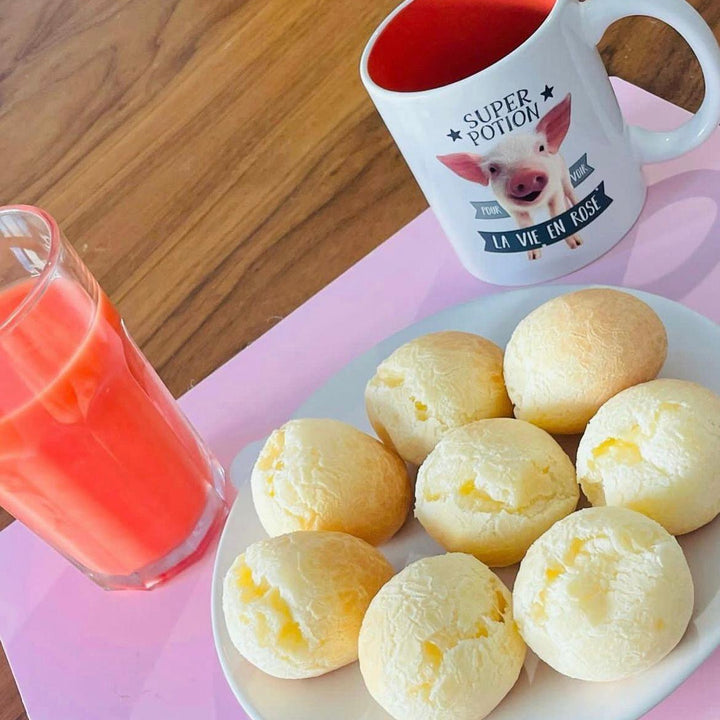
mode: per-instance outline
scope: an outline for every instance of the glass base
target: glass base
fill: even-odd
[[[208,488],[206,505],[196,525],[184,542],[175,548],[162,558],[126,576],[105,575],[93,572],[83,567],[79,567],[88,577],[105,590],[149,590],[171,578],[196,561],[205,551],[217,532],[221,528],[228,513],[225,471],[216,460],[211,459],[213,482]]]

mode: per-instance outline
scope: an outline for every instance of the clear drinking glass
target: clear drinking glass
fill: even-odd
[[[0,207],[0,504],[105,589],[148,588],[175,574],[201,554],[226,514],[224,470],[203,444],[156,373],[133,342],[116,310],[68,243],[62,237],[55,221],[45,212],[29,206]]]

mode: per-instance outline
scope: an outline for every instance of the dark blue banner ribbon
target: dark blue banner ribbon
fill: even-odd
[[[476,214],[475,219],[500,219],[509,218],[510,216],[500,204],[496,201],[471,201],[471,205],[475,208]]]
[[[586,152],[580,159],[569,168],[569,173],[573,187],[577,187],[588,177],[594,172],[595,168],[588,163],[587,154]]]
[[[605,192],[605,185],[602,181],[591,193],[569,210],[545,222],[526,228],[495,232],[478,231],[485,243],[485,251],[496,253],[519,253],[555,244],[577,233],[592,222],[612,204],[613,200]]]

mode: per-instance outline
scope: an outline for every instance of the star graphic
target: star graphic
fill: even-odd
[[[545,101],[549,100],[549,99],[554,97],[553,92],[554,94],[554,86],[548,86],[546,83],[545,89],[541,93]]]
[[[450,129],[450,131],[447,135],[447,137],[451,138],[454,142],[460,139],[461,139],[461,135],[460,131],[455,131],[457,130]]]

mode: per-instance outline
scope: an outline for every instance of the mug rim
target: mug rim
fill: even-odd
[[[437,93],[458,88],[490,70],[505,64],[530,45],[536,38],[559,14],[563,6],[568,4],[571,0],[555,0],[552,8],[538,28],[519,45],[510,52],[495,62],[468,76],[447,84],[423,90],[413,91],[405,91],[391,90],[376,83],[372,78],[368,70],[369,57],[378,39],[390,23],[399,13],[416,0],[404,0],[387,15],[373,32],[365,46],[360,61],[360,71],[361,79],[367,90],[375,95],[382,95],[388,98],[399,98],[418,99],[433,93]]]

